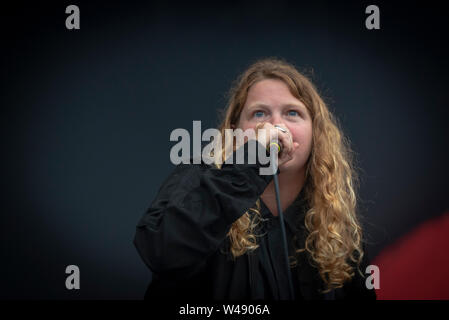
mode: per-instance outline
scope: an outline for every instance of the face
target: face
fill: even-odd
[[[241,112],[237,127],[243,130],[254,128],[259,122],[268,122],[274,125],[281,124],[288,128],[293,138],[293,142],[297,142],[299,145],[294,152],[292,159],[280,167],[281,172],[290,171],[300,171],[304,170],[311,151],[312,143],[312,122],[311,117],[305,105],[291,94],[287,86],[283,81],[275,79],[265,79],[254,84],[249,90],[246,102]]]

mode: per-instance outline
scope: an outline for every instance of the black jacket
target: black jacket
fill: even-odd
[[[233,260],[229,252],[230,244],[227,234],[233,222],[242,216],[249,208],[254,207],[257,200],[274,176],[259,175],[260,164],[224,164],[221,169],[203,163],[198,165],[190,164],[179,164],[162,185],[156,198],[137,225],[134,243],[141,257],[153,273],[153,280],[148,287],[144,299],[166,298],[214,300],[254,299],[275,300],[291,300],[281,239],[279,217],[273,215],[261,200],[261,217],[267,220],[260,223],[257,234],[262,235],[258,238],[259,248]],[[298,262],[297,266],[291,269],[295,292],[295,299],[375,298],[375,291],[366,289],[364,279],[355,270],[355,277],[341,289],[334,290],[326,294],[319,293],[324,287],[317,270],[309,262],[306,253],[296,255]],[[284,213],[289,250],[289,255],[294,256],[293,235],[296,235],[297,247],[302,249],[305,237],[304,217],[308,208],[302,191],[295,201]],[[367,264],[366,259],[361,268],[363,273]]]

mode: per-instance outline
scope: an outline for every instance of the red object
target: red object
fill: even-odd
[[[393,299],[410,300],[449,299],[449,212],[439,217],[425,222],[416,228],[411,232],[400,238],[399,241],[383,250],[371,263],[379,267],[380,275],[380,288],[376,290],[378,300],[388,300]]]

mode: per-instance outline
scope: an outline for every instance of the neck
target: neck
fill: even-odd
[[[278,175],[281,206],[283,212],[291,205],[301,191],[304,185],[305,181],[305,170],[304,168],[296,174],[292,174],[291,172],[280,172],[279,177]],[[275,217],[278,215],[278,211],[277,207],[274,180],[270,182],[261,196],[261,198],[267,207]]]

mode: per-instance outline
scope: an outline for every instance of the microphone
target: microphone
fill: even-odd
[[[289,266],[288,249],[286,233],[284,222],[284,218],[282,210],[280,198],[279,183],[277,171],[277,167],[273,175],[277,207],[280,220],[281,230],[281,239],[282,237],[284,256],[287,276],[289,285],[289,289],[290,297],[294,301],[295,297],[291,272]],[[278,139],[274,141],[270,141],[269,146],[270,156],[272,163],[275,163],[276,154],[277,155],[282,152],[283,148],[282,144]],[[278,125],[274,125],[274,127],[287,134],[287,130],[283,128]]]
[[[273,151],[279,154],[283,151],[283,146],[281,142],[279,141],[274,140],[270,142],[269,147],[269,152],[271,153],[273,149]]]
[[[294,301],[295,297],[291,272],[289,266],[288,249],[286,233],[284,222],[284,218],[281,205],[280,196],[278,175],[277,171],[277,167],[274,172],[273,176],[278,214],[280,219],[281,233],[286,270],[289,286],[289,290],[290,298]],[[280,141],[270,141],[270,158],[272,163],[276,163],[275,160],[276,156],[283,150],[282,145]]]
[[[271,153],[272,146],[277,146],[277,150],[276,148],[274,148],[278,154],[282,153],[283,149],[283,146],[279,139],[278,139],[270,142],[270,151]],[[287,133],[288,131],[282,127],[278,125],[274,125],[275,128],[283,132],[283,133]]]

